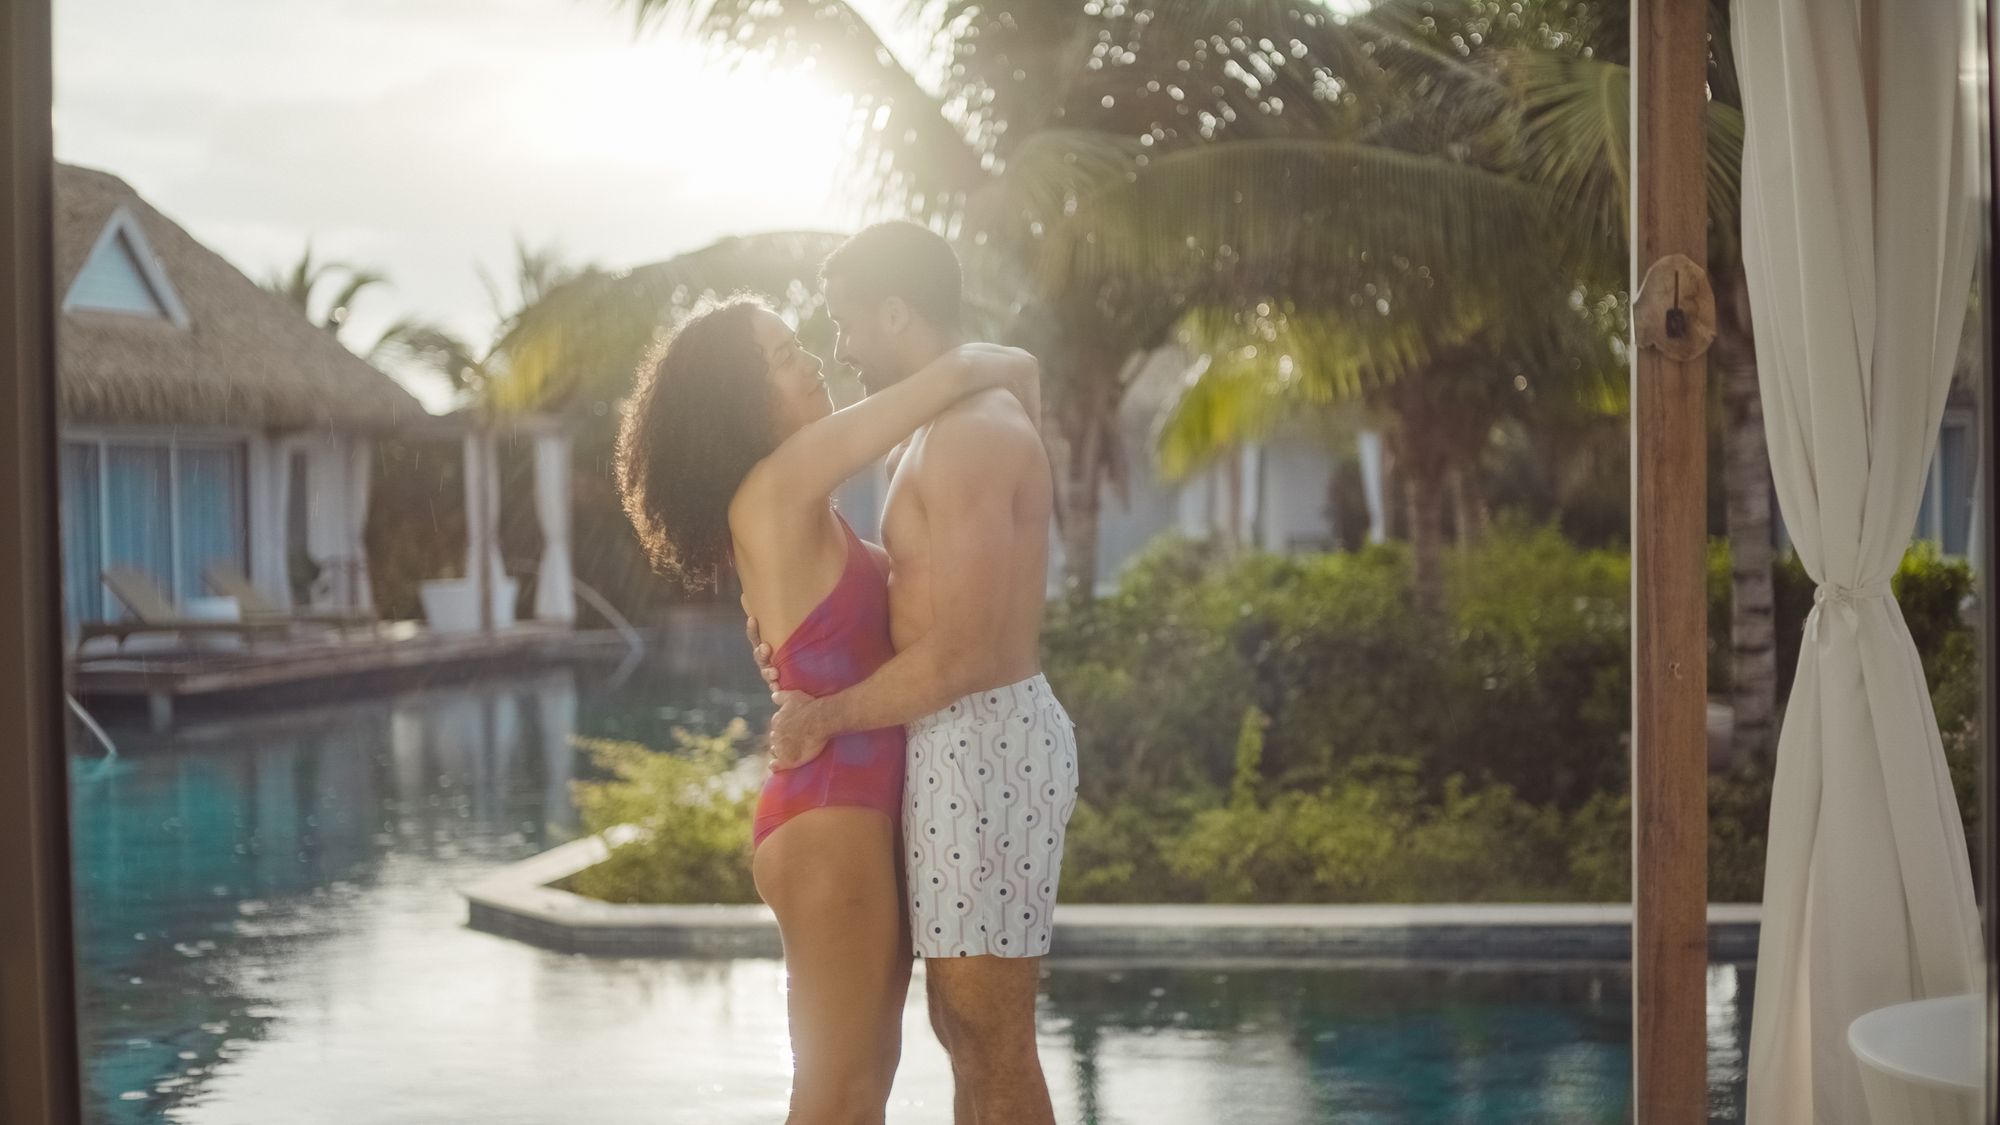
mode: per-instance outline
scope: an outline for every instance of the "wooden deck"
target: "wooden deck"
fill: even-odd
[[[179,705],[257,706],[314,696],[323,697],[387,686],[410,686],[479,669],[528,666],[547,661],[622,656],[628,651],[624,639],[612,630],[583,630],[525,622],[490,634],[436,635],[413,622],[395,622],[341,634],[327,629],[284,639],[216,646],[115,650],[94,648],[71,659],[69,690],[89,705],[144,703],[156,730],[171,726]]]

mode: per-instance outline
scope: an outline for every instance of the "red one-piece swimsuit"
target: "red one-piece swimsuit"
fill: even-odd
[[[836,512],[848,544],[843,569],[835,588],[814,608],[771,657],[779,688],[823,697],[860,683],[893,656],[886,579],[870,551]],[[831,806],[854,806],[880,810],[899,829],[905,770],[905,733],[901,726],[834,736],[815,759],[798,768],[774,771],[761,792],[755,814],[753,843],[759,844],[781,824],[807,810]]]

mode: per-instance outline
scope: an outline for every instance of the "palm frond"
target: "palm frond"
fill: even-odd
[[[1154,457],[1164,480],[1180,481],[1224,451],[1267,438],[1295,408],[1290,390],[1275,384],[1266,368],[1254,365],[1218,365],[1213,357],[1204,357],[1190,372],[1179,395],[1163,415],[1154,435]]]
[[[1147,149],[1130,137],[1083,129],[1050,129],[1038,131],[1014,152],[1003,171],[967,198],[961,234],[981,253],[1000,252],[1024,262],[1032,262],[1048,234],[1078,211],[1083,201],[1130,181]]]
[[[413,318],[402,318],[387,328],[365,355],[373,363],[402,363],[445,377],[456,391],[468,391],[482,383],[485,365],[483,359],[469,342],[442,326]]]
[[[1183,349],[1207,361],[1161,423],[1155,447],[1163,472],[1179,476],[1224,451],[1341,404],[1407,403],[1411,395],[1448,401],[1452,409],[1435,413],[1494,418],[1544,403],[1567,415],[1600,418],[1620,416],[1626,410],[1629,382],[1620,345],[1627,330],[1627,305],[1622,294],[1578,294],[1545,294],[1545,307],[1535,320],[1543,329],[1529,333],[1482,318],[1473,309],[1451,324],[1261,302],[1250,308],[1220,305],[1192,309],[1177,330]]]
[[[1258,141],[1208,145],[1159,157],[1129,181],[1085,202],[1050,247],[1045,273],[1054,289],[1079,290],[1100,279],[1141,276],[1178,295],[1184,306],[1268,298],[1313,308],[1409,317],[1442,331],[1475,309],[1492,318],[1544,308],[1549,287],[1565,292],[1583,249],[1551,214],[1544,194],[1509,177],[1446,159],[1335,141]]]
[[[1509,69],[1522,107],[1516,135],[1524,176],[1553,193],[1556,209],[1587,225],[1595,238],[1608,245],[1622,245],[1628,235],[1629,161],[1629,73],[1624,67],[1596,59],[1544,51],[1520,51]]]
[[[850,99],[855,109],[855,176],[869,187],[876,205],[898,205],[917,214],[946,214],[987,175],[986,169],[960,127],[945,113],[945,100],[918,80],[856,8],[840,0],[619,0],[635,16],[641,28],[665,24],[705,44],[726,64],[809,69],[834,91]]]
[[[327,307],[322,319],[322,327],[337,333],[345,322],[352,306],[360,293],[371,287],[387,283],[386,275],[376,271],[348,269],[346,279]]]
[[[1620,64],[1544,50],[1512,52],[1506,64],[1521,106],[1515,132],[1519,174],[1554,194],[1557,210],[1587,222],[1596,244],[1610,252],[1604,270],[1621,277],[1627,268],[1623,249],[1628,236],[1630,176],[1629,70]],[[1743,123],[1741,108],[1712,98],[1706,108],[1705,195],[1719,254],[1733,254],[1740,200]]]
[[[1706,118],[1706,163],[1705,190],[1711,227],[1710,255],[1734,258],[1739,251],[1744,131],[1744,117],[1740,107],[1713,98],[1708,104]]]
[[[494,349],[497,370],[489,385],[490,403],[500,410],[559,408],[580,385],[607,388],[612,399],[648,351],[700,302],[742,293],[755,294],[803,323],[821,307],[816,278],[819,266],[842,236],[817,232],[789,232],[720,240],[699,250],[622,273],[588,272],[551,290],[517,316]]]
[[[298,260],[288,268],[274,271],[260,284],[265,290],[284,299],[302,313],[309,315],[310,298],[313,287],[325,267],[314,264],[312,244],[308,240]]]

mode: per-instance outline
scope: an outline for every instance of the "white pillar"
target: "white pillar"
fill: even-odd
[[[1386,540],[1386,511],[1384,501],[1383,444],[1380,432],[1371,429],[1361,431],[1357,436],[1357,449],[1363,481],[1365,500],[1369,517],[1368,542],[1380,543]]]
[[[1242,498],[1236,540],[1247,548],[1255,550],[1264,547],[1264,469],[1266,458],[1263,445],[1256,443],[1245,444],[1240,453],[1241,462]]]
[[[290,475],[290,445],[286,441],[259,434],[249,442],[247,464],[250,488],[247,495],[250,523],[247,530],[250,550],[251,579],[263,595],[277,605],[290,607],[291,595],[288,563]]]
[[[535,437],[535,491],[536,511],[544,546],[537,573],[534,615],[538,620],[569,624],[575,620],[575,604],[569,543],[570,527],[570,438],[564,433],[542,433]]]

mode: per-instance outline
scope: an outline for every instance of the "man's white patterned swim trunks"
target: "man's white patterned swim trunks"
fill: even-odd
[[[1077,752],[1073,724],[1040,674],[1011,686],[975,693],[907,727],[908,751],[903,818],[914,952],[925,957],[993,955],[1008,957],[1039,956],[1049,952],[1066,825],[1077,799]]]

